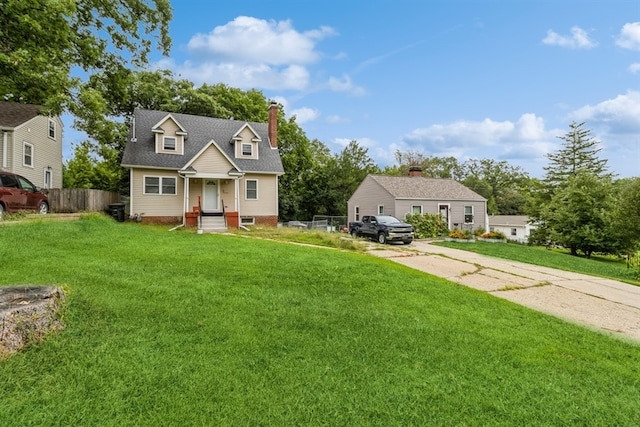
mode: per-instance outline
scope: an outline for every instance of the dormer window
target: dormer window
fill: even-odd
[[[175,137],[163,136],[163,150],[170,151],[175,151],[176,149],[176,139]]]
[[[187,136],[187,131],[169,114],[153,126],[151,130],[155,135],[155,149],[156,153],[170,154],[175,155],[184,155],[185,143]]]
[[[250,157],[253,155],[252,144],[243,143],[242,146],[242,156],[245,156]]]

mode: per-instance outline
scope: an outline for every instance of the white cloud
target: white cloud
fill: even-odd
[[[314,49],[317,41],[334,34],[332,28],[326,27],[302,33],[295,30],[289,20],[277,22],[272,20],[268,21],[246,16],[240,16],[225,25],[216,27],[208,34],[197,34],[192,37],[187,46],[190,51],[208,54],[214,57],[225,58],[234,62],[261,63],[276,65],[291,64],[306,64],[318,61],[319,55]]]
[[[616,40],[616,44],[620,47],[625,49],[636,50],[640,50],[640,22],[626,23],[622,28],[619,36]]]
[[[352,95],[357,96],[361,96],[365,94],[365,90],[358,86],[354,85],[350,77],[346,75],[343,75],[342,78],[331,77],[328,82],[328,85],[331,90],[335,92],[346,92]]]
[[[350,123],[351,121],[350,119],[336,115],[331,115],[326,117],[326,123],[333,124],[341,124]]]
[[[320,60],[322,55],[316,48],[317,43],[323,39],[337,34],[332,28],[324,26],[305,32],[297,31],[289,20],[280,21],[264,20],[246,16],[241,16],[224,25],[218,26],[207,34],[199,33],[193,36],[186,46],[191,59],[179,64],[165,60],[155,65],[159,68],[169,68],[177,75],[190,80],[197,84],[222,82],[231,86],[243,89],[257,88],[263,90],[304,90],[309,87],[311,78],[308,66]]]
[[[290,112],[290,116],[296,116],[296,123],[300,125],[304,123],[316,120],[320,116],[320,112],[316,109],[306,107],[295,109]]]
[[[603,101],[593,106],[587,105],[571,113],[569,117],[573,120],[581,122],[587,122],[593,126],[599,126],[606,127],[609,133],[615,134],[640,133],[640,91],[629,90],[626,94],[616,96],[615,98]]]
[[[640,72],[640,63],[632,63],[628,68],[631,73],[634,74]]]
[[[231,86],[243,89],[258,88],[270,90],[302,90],[308,86],[310,77],[307,69],[297,65],[279,68],[270,66],[266,64],[252,64],[218,63],[208,62],[197,64],[187,62],[172,69],[182,77],[197,83],[223,82]]]
[[[591,40],[587,32],[579,27],[575,26],[571,28],[571,36],[564,36],[557,33],[552,30],[548,30],[547,35],[542,41],[545,44],[552,45],[574,49],[589,49],[594,47],[598,44]]]
[[[506,121],[499,122],[489,119],[477,122],[467,121],[460,121],[447,124],[437,124],[414,130],[403,138],[403,145],[408,149],[418,149],[429,155],[438,156],[453,156],[463,160],[470,158],[491,158],[508,160],[525,159],[542,159],[554,147],[554,140],[559,131],[550,131],[545,129],[544,120],[534,114],[527,113],[521,116],[516,122]]]

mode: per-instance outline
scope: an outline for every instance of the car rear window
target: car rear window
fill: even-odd
[[[9,175],[0,175],[0,185],[7,187],[14,188],[18,188],[18,182],[15,176]]]

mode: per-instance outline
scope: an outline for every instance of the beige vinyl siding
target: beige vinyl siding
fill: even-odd
[[[199,196],[200,198],[200,204],[202,204],[202,192],[203,180],[200,178],[193,178],[189,180],[189,190],[188,194],[189,198],[188,202],[187,211],[193,211],[193,208],[198,206],[199,202]]]
[[[252,140],[257,137],[256,136],[249,127],[245,127],[239,134],[238,136],[242,138],[242,139],[235,142],[235,154],[236,158],[243,158],[258,159],[258,142]],[[251,144],[252,148],[252,156],[244,156],[242,153],[242,144]]]
[[[239,180],[240,191],[239,195],[240,203],[240,208],[239,212],[241,216],[269,216],[278,214],[277,193],[277,176],[273,175],[257,174],[246,174],[243,178]],[[258,196],[258,200],[246,200],[246,180],[257,180]]]
[[[176,135],[176,132],[181,130],[174,120],[168,118],[160,127],[163,129],[164,133],[156,133],[156,152],[169,154],[182,155],[184,151],[184,137],[181,135]],[[174,137],[176,140],[176,150],[163,150],[163,137]]]
[[[191,165],[199,174],[214,174],[212,173],[221,174],[226,174],[233,166],[227,159],[214,145],[210,145]]]
[[[175,171],[152,169],[131,169],[131,178],[132,206],[130,207],[131,213],[142,213],[146,216],[183,216],[184,179]],[[169,177],[176,177],[176,194],[172,195],[144,194],[144,176]]]
[[[348,202],[348,222],[355,221],[355,206],[359,206],[360,212],[360,217],[367,215],[376,215],[378,211],[378,206],[383,205],[385,214],[396,216],[396,207],[394,197],[372,179],[367,177],[352,196]]]
[[[221,179],[220,182],[220,202],[224,207],[225,211],[235,211],[236,201],[235,192],[236,180],[232,179]]]
[[[56,139],[51,139],[48,135],[49,117],[39,116],[16,128],[10,138],[7,145],[11,147],[8,159],[8,169],[25,177],[38,186],[44,186],[44,174],[47,167],[51,167],[52,177],[52,188],[62,188],[62,123],[57,117],[53,119],[56,124]],[[33,167],[23,166],[23,149],[24,141],[32,145]]]

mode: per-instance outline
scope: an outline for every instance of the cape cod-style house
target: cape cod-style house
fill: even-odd
[[[223,230],[229,227],[237,228],[242,225],[262,224],[276,226],[278,221],[278,179],[284,172],[277,144],[278,104],[272,103],[269,108],[268,123],[258,123],[142,109],[135,110],[121,165],[129,170],[130,178],[129,213],[145,221],[168,223],[180,223],[207,231]]]

